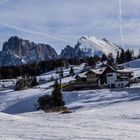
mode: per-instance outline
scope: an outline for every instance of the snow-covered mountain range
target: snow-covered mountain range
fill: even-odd
[[[46,60],[57,59],[58,57],[57,53],[56,52],[50,45],[44,44],[36,44],[27,40],[24,40],[16,36],[12,37],[10,37],[8,41],[3,44],[3,48],[1,53],[0,54],[0,66],[10,66],[17,65],[28,64],[32,63]]]
[[[63,49],[61,53],[61,57],[64,58],[66,55],[69,58],[73,58],[74,56],[80,58],[92,56],[96,55],[101,56],[103,55],[101,54],[109,55],[107,54],[112,53],[114,57],[118,54],[116,53],[122,49],[116,45],[115,44],[110,42],[106,39],[105,38],[103,39],[98,39],[94,37],[93,37],[84,36],[80,38],[74,48],[73,48],[69,46],[68,46],[64,49]],[[73,56],[72,54],[73,51]]]
[[[73,57],[79,58],[83,58],[93,56],[95,55],[102,56],[102,54],[109,55],[107,54],[112,53],[114,57],[118,54],[116,53],[121,50],[121,48],[105,39],[98,39],[94,37],[90,37],[86,36],[81,37],[76,44],[75,47],[72,47],[68,45],[67,44],[66,48],[62,49],[60,56],[57,53],[54,48],[53,49],[50,45],[44,44],[36,44],[27,40],[24,40],[16,36],[12,36],[14,37],[10,37],[8,41],[7,41],[3,44],[3,48],[1,52],[0,53],[0,66],[12,66],[26,64],[30,64],[36,62],[48,60],[52,60],[56,59],[60,57],[65,59],[70,58],[75,58]]]

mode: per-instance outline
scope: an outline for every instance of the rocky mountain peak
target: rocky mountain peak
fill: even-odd
[[[120,48],[116,45],[115,44],[110,42],[106,39],[105,38],[101,39],[95,38],[97,37],[89,36],[82,36],[77,42],[74,48],[73,55],[76,57],[80,58],[89,57],[95,55],[97,55],[101,57],[103,54],[108,55],[110,53],[112,53],[115,58],[116,56],[118,51],[120,51]],[[70,56],[71,51],[70,53],[69,49],[67,52],[67,49],[63,49],[65,50],[65,54],[63,51],[61,53],[64,58],[64,53],[65,55],[66,56]]]
[[[73,58],[74,56],[74,48],[68,45],[67,44],[66,48],[62,49],[60,56],[60,57],[65,59],[66,58]]]
[[[24,40],[16,36],[11,36],[3,45],[3,47],[0,58],[0,66],[8,66],[19,65],[31,63],[42,61],[54,59],[57,59],[58,57],[57,53],[56,52],[50,45],[46,44],[37,44],[28,40]]]

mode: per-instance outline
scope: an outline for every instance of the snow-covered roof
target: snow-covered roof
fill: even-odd
[[[119,67],[113,67],[109,65],[107,66],[109,67],[116,72],[122,73],[120,72],[125,73],[133,73],[133,71],[131,71],[131,70],[126,68],[122,69],[119,69]]]
[[[128,73],[132,73],[134,72],[128,69],[120,69],[122,70],[117,70],[117,72],[118,72],[122,73],[120,72],[124,73],[124,72]]]
[[[99,75],[103,73],[106,68],[107,67],[103,67],[103,68],[98,69],[100,68],[96,69],[93,69],[89,70],[92,72]],[[89,71],[87,71],[85,72],[78,75],[78,76],[82,77],[86,77],[86,75]]]
[[[93,71],[97,74],[102,74],[106,68],[107,67],[104,67],[100,68],[92,70]]]
[[[79,76],[82,77],[86,77],[86,75],[84,75],[88,72],[83,72],[85,73],[80,73]]]

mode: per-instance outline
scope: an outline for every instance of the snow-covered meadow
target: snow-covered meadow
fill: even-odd
[[[31,89],[20,91],[15,91],[10,87],[5,88],[0,90],[0,140],[97,140],[140,140],[140,85],[136,85],[129,88],[121,89],[108,89],[83,91],[63,92],[66,105],[74,112],[69,114],[53,113],[45,113],[42,111],[36,111],[34,106],[37,101],[38,97],[47,93],[50,94],[52,89],[53,88],[49,88],[54,82],[49,82],[38,86]],[[49,79],[52,75],[57,76],[54,72],[50,72],[42,75],[39,77]],[[63,83],[68,82],[74,79],[71,77],[67,77],[62,80]],[[75,68],[78,74],[83,66]],[[133,68],[134,72],[139,73],[139,68]],[[66,69],[65,73],[69,72]]]
[[[16,95],[16,93],[10,93],[6,97],[8,102],[5,110],[0,110],[6,113],[0,113],[0,140],[9,140],[24,139],[29,140],[33,139],[42,140],[49,140],[53,139],[60,140],[71,140],[80,139],[86,140],[101,139],[105,139],[140,140],[140,111],[139,107],[140,103],[140,88],[135,88],[133,89],[129,89],[122,91],[111,91],[107,89],[99,91],[88,91],[78,92],[64,93],[66,103],[74,112],[70,114],[50,113],[45,113],[41,111],[35,111],[32,105],[36,98],[36,93],[39,97],[40,92],[38,90],[28,91],[23,91],[17,100],[17,102],[12,101],[12,97],[14,100],[14,96],[10,95],[11,94]],[[23,93],[33,95],[31,96],[24,96]]]

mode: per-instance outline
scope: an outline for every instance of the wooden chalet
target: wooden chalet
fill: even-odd
[[[100,85],[106,85],[111,88],[117,88],[122,87],[120,88],[124,87],[129,86],[130,80],[133,76],[133,72],[127,69],[119,69],[116,67],[107,66],[106,68],[100,77]]]

